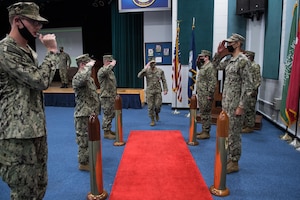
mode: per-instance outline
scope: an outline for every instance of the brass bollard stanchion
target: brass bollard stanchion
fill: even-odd
[[[229,119],[227,113],[224,111],[222,111],[219,116],[217,120],[216,143],[216,153],[215,160],[214,179],[214,183],[215,184],[210,187],[210,191],[213,195],[220,196],[226,196],[230,193],[228,188],[226,188],[226,173],[227,159],[228,141]]]
[[[89,145],[88,143],[89,149],[89,160],[90,174],[90,178],[91,192],[89,192],[87,196],[87,200],[102,200],[107,198],[108,194],[104,189],[103,191],[103,185],[102,164],[102,156],[100,140],[100,123],[98,118],[95,114],[91,114],[89,118],[88,127]]]
[[[193,95],[192,96],[190,102],[190,120],[189,135],[189,139],[187,143],[189,145],[190,145],[194,146],[199,144],[199,143],[196,138],[196,133],[197,123],[196,119],[197,111],[197,98],[195,94]]]
[[[123,140],[123,136],[122,119],[122,101],[120,95],[117,95],[115,99],[115,104],[116,124],[116,139],[114,143],[114,146],[121,146],[125,144],[125,142]]]

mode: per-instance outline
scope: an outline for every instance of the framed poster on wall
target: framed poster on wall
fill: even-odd
[[[172,63],[172,53],[171,47],[172,49],[172,43],[170,42],[160,42],[156,43],[145,43],[145,63],[149,63],[148,62],[151,58],[155,58],[156,63],[160,65],[171,65]]]

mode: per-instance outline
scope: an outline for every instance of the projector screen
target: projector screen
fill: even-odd
[[[64,47],[64,51],[70,55],[72,61],[71,66],[72,67],[77,67],[76,63],[75,58],[80,55],[83,54],[82,33],[82,28],[80,27],[68,27],[64,28],[59,28],[43,29],[39,32],[44,35],[45,34],[52,33],[56,35],[57,42],[58,46],[58,48],[62,46]],[[38,55],[39,64],[41,64],[44,58],[47,51],[47,50],[41,42],[37,39],[36,42],[36,51]]]

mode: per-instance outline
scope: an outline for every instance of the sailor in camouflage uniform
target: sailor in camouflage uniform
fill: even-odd
[[[159,119],[159,114],[161,110],[162,102],[162,96],[161,93],[163,92],[165,96],[168,92],[168,90],[167,83],[165,78],[164,71],[161,69],[156,67],[156,63],[154,59],[151,59],[138,74],[137,77],[139,78],[146,77],[146,85],[147,83],[146,92],[146,96],[148,108],[148,114],[151,120],[150,126],[154,126],[155,125],[155,121],[154,117],[155,117],[157,122]],[[162,89],[162,85],[163,86],[163,90]]]
[[[101,109],[103,111],[102,128],[104,131],[104,138],[109,139],[114,139],[116,138],[115,134],[116,133],[111,130],[112,126],[112,121],[115,116],[115,110],[114,108],[115,100],[117,93],[117,83],[115,75],[113,70],[116,64],[116,60],[115,59],[114,60],[112,55],[104,55],[103,58],[103,66],[99,69],[97,73],[98,81],[100,85],[100,95],[99,93]]]
[[[74,76],[72,80],[72,84],[75,94],[75,100],[76,104],[74,112],[74,119],[76,134],[76,142],[78,145],[78,154],[79,170],[83,170],[88,171],[89,169],[89,162],[88,139],[88,124],[89,118],[91,114],[99,115],[100,104],[96,85],[93,78],[91,76],[91,71],[96,61],[90,58],[88,54],[84,54],[77,57],[76,62],[78,67],[78,71]]]
[[[68,70],[70,67],[71,63],[71,59],[68,53],[64,52],[64,48],[62,47],[60,47],[59,59],[60,59],[58,67],[59,69],[59,73],[61,81],[61,88],[68,88]]]
[[[196,135],[197,139],[206,139],[210,138],[211,120],[211,115],[212,105],[214,97],[214,93],[217,81],[217,72],[216,70],[213,66],[210,60],[211,56],[211,52],[207,50],[202,50],[197,59],[197,65],[199,70],[197,75],[196,84],[196,88],[198,103],[201,119],[202,127],[202,131]]]
[[[258,64],[254,61],[255,55],[256,54],[252,51],[245,51],[245,54],[251,62],[250,70],[250,74],[251,72],[254,83],[254,87],[250,97],[248,100],[247,107],[245,111],[244,120],[244,126],[242,130],[242,133],[249,133],[253,132],[255,124],[256,112],[256,105],[257,99],[258,89],[261,83],[261,78],[260,65]]]
[[[0,41],[0,175],[3,181],[7,183],[10,188],[10,198],[22,200],[42,200],[45,194],[48,181],[47,168],[48,151],[46,127],[45,123],[44,100],[43,91],[49,87],[55,74],[58,58],[57,42],[54,34],[39,35],[40,42],[46,47],[47,52],[43,61],[39,66],[36,52],[28,45],[28,41],[34,41],[43,24],[49,21],[39,15],[39,8],[34,2],[19,2],[8,7],[9,19],[11,27],[10,33],[6,37]]]
[[[253,83],[250,71],[250,62],[248,58],[242,52],[241,48],[245,40],[244,37],[238,34],[232,34],[231,37],[221,42],[218,47],[218,52],[214,57],[212,62],[217,69],[225,69],[225,78],[223,90],[222,95],[222,108],[227,114],[229,118],[229,133],[228,140],[227,173],[230,173],[239,171],[239,167],[238,162],[240,160],[242,147],[241,139],[242,123],[244,111],[246,106],[246,101],[250,96],[253,87]],[[225,62],[221,62],[223,57],[230,54],[231,54],[231,58],[226,60]],[[227,48],[225,48],[225,42],[227,42]]]

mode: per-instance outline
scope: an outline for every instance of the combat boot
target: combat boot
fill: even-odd
[[[89,165],[87,164],[80,164],[79,166],[79,170],[84,171],[89,171]]]
[[[199,134],[197,134],[196,138],[199,139],[209,139],[210,138],[210,134],[208,132],[204,131],[200,132]]]
[[[226,172],[227,174],[235,172],[238,172],[239,170],[238,161],[234,161],[230,160],[227,162],[227,167]]]
[[[155,126],[155,121],[153,117],[152,116],[150,126]]]
[[[156,121],[159,121],[159,113],[156,113]]]
[[[112,131],[109,132],[113,135],[116,135],[116,132]]]
[[[116,136],[110,133],[112,132],[109,130],[108,131],[104,131],[104,138],[107,139],[112,139],[110,140],[116,139]]]
[[[250,133],[254,131],[254,129],[250,127],[246,127],[242,129],[242,133]]]

